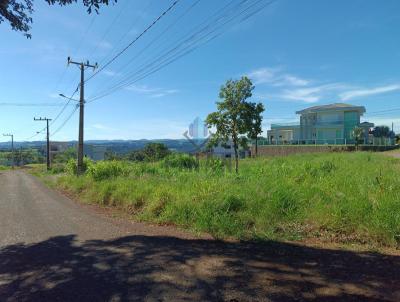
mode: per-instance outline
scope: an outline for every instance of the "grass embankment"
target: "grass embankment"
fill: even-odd
[[[320,238],[331,241],[364,243],[398,247],[400,240],[400,180],[399,176],[400,160],[373,153],[332,153],[328,154],[311,154],[274,158],[247,159],[240,162],[240,171],[239,175],[202,163],[198,170],[167,168],[161,163],[138,164],[132,163],[97,163],[98,171],[81,177],[64,174],[56,178],[56,186],[71,193],[86,202],[117,206],[131,213],[136,219],[161,223],[171,223],[197,231],[208,232],[219,238],[234,237],[244,239],[289,239]]]
[[[9,167],[1,165],[0,166],[0,171],[8,170],[9,168]]]

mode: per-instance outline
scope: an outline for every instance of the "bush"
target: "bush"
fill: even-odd
[[[224,168],[224,162],[219,158],[211,157],[213,158],[208,158],[205,163],[205,167],[209,170],[213,172],[222,172]]]
[[[115,161],[101,161],[94,164],[93,164],[88,168],[87,173],[90,177],[91,176],[94,180],[99,181],[111,178],[114,178],[128,174],[128,170],[125,167],[123,162]]]
[[[65,172],[66,172],[71,175],[77,175],[77,160],[73,159],[70,159],[65,166]],[[88,169],[89,167],[93,165],[93,163],[89,158],[85,157],[84,156],[83,163],[83,172],[85,173]]]
[[[199,167],[199,163],[197,159],[194,157],[187,154],[179,153],[173,153],[165,158],[163,162],[163,166],[167,168],[189,169],[196,169]]]

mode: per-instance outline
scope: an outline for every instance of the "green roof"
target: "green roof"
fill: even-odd
[[[361,111],[359,112],[363,113],[366,111],[364,106],[357,106],[349,104],[341,103],[332,103],[334,104],[330,104],[317,106],[310,107],[296,112],[296,114],[311,113],[315,112],[332,111],[342,111],[340,110],[346,111],[350,110]]]

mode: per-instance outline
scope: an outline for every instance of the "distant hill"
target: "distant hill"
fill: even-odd
[[[185,139],[156,139],[152,140],[143,139],[139,140],[91,140],[85,141],[85,144],[94,145],[98,145],[105,146],[107,150],[115,152],[118,154],[122,154],[127,153],[131,151],[141,149],[147,144],[153,142],[157,142],[165,144],[169,149],[174,150],[178,152],[192,152],[196,151],[196,150],[192,143]],[[31,142],[14,142],[14,147],[17,148],[24,148],[22,149],[31,148],[38,149],[42,148],[46,145],[46,141],[33,141]],[[0,150],[9,150],[11,146],[10,142],[0,142]],[[68,141],[69,146],[73,146],[77,144],[77,141]]]

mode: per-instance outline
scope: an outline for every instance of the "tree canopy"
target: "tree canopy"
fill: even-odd
[[[7,21],[10,25],[13,30],[23,33],[27,38],[31,38],[30,30],[33,20],[31,16],[34,11],[34,0],[0,0],[0,23]],[[117,0],[82,0],[83,5],[87,7],[87,11],[90,15],[94,10],[97,14],[102,5],[107,5],[112,2],[116,4]],[[69,5],[76,2],[77,4],[78,0],[45,0],[49,5],[53,5],[57,4],[61,6]]]
[[[220,101],[216,102],[217,106],[217,111],[209,114],[206,119],[206,123],[209,128],[215,127],[216,131],[210,139],[209,146],[215,146],[220,143],[224,145],[231,141],[235,154],[235,169],[238,173],[238,146],[247,147],[247,140],[246,136],[252,135],[257,136],[261,131],[261,119],[260,115],[264,108],[261,104],[250,103],[246,100],[252,96],[254,87],[250,79],[243,76],[240,80],[229,80],[221,87],[219,95]]]

